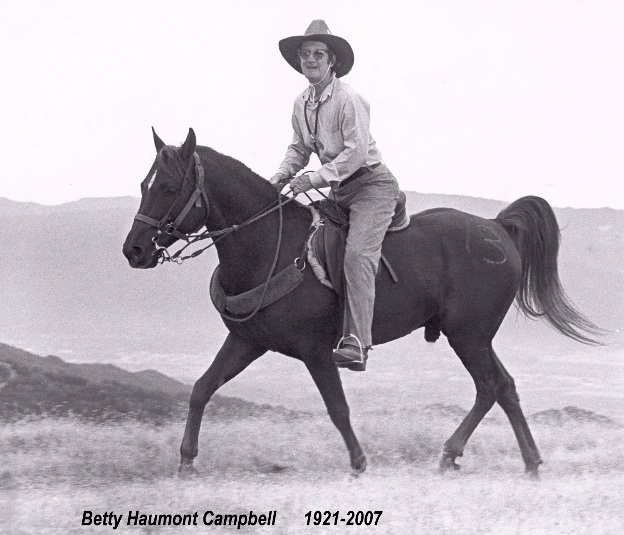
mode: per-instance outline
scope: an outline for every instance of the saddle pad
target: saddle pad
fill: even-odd
[[[324,285],[334,290],[340,295],[342,294],[343,278],[343,267],[347,230],[329,220],[317,226],[315,231],[311,235],[308,241],[308,261],[319,281]]]
[[[245,315],[254,311],[260,302],[264,289],[264,284],[253,289],[234,296],[227,296],[219,282],[219,266],[217,266],[212,276],[210,284],[210,296],[213,304],[220,314],[230,313],[237,315]],[[293,264],[292,264],[274,275],[270,280],[261,308],[265,308],[283,297],[298,286],[303,281],[303,273]]]

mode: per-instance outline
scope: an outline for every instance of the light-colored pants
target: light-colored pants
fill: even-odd
[[[391,223],[399,196],[399,186],[393,174],[383,165],[339,188],[332,188],[332,195],[339,204],[349,209],[350,215],[350,225],[347,238],[344,265],[346,292],[343,336],[356,335],[364,347],[372,346],[372,336],[371,332],[373,317],[375,294],[375,280],[381,255],[382,241]]]

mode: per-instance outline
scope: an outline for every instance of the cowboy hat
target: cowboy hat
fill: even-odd
[[[336,56],[336,63],[333,67],[337,77],[341,77],[347,74],[353,66],[354,62],[354,54],[352,48],[346,40],[338,36],[332,35],[326,23],[322,20],[314,20],[310,25],[302,36],[294,36],[283,39],[279,41],[279,48],[282,55],[287,62],[296,70],[300,73],[302,73],[301,63],[298,54],[298,50],[303,43],[307,41],[317,41],[325,43],[333,52]]]

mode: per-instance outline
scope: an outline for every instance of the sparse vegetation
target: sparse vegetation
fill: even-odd
[[[11,525],[28,533],[90,533],[80,525],[82,510],[124,512],[138,509],[147,513],[169,513],[207,510],[240,513],[250,510],[278,510],[277,533],[338,533],[341,528],[306,527],[304,516],[308,510],[384,510],[378,533],[432,533],[622,533],[621,495],[624,484],[624,429],[573,420],[556,426],[536,422],[534,430],[546,461],[539,484],[522,477],[522,464],[507,423],[493,421],[481,426],[468,446],[461,471],[442,476],[437,473],[439,450],[447,429],[455,425],[454,418],[430,411],[394,415],[369,414],[358,430],[371,461],[368,473],[356,479],[349,475],[347,457],[340,439],[324,415],[290,418],[278,416],[232,420],[206,418],[200,442],[203,453],[197,464],[202,476],[186,482],[175,477],[182,420],[157,427],[143,423],[127,422],[94,425],[75,418],[56,418],[5,425],[0,432],[0,450],[3,454],[2,492],[12,500]],[[161,528],[156,533],[178,533],[183,528]],[[261,531],[249,528],[242,533]]]
[[[511,429],[500,413],[487,418],[468,443],[460,472],[439,475],[437,469],[442,445],[466,413],[461,406],[436,403],[398,408],[387,399],[374,409],[354,414],[354,426],[370,461],[368,472],[357,478],[350,476],[347,454],[339,435],[324,412],[306,413],[216,395],[207,408],[200,438],[201,454],[195,463],[201,475],[189,481],[176,477],[188,388],[155,373],[131,374],[113,366],[70,365],[55,357],[41,358],[24,352],[11,356],[4,345],[4,360],[0,366],[0,408],[4,421],[0,429],[0,511],[0,533],[79,534],[107,531],[110,527],[81,526],[82,512],[125,514],[132,510],[154,515],[211,511],[233,514],[278,510],[276,527],[246,527],[241,533],[361,533],[363,528],[306,526],[305,514],[309,511],[384,511],[379,524],[365,533],[469,534],[546,533],[550,535],[576,533],[606,534],[624,532],[621,498],[624,487],[624,428],[619,421],[573,406],[533,413],[531,426],[544,459],[541,483],[523,477],[523,464]],[[171,534],[205,532],[204,527],[129,527],[124,524],[116,532]],[[146,375],[165,391],[145,387]]]

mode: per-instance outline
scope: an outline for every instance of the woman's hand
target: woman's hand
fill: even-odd
[[[282,174],[276,174],[268,180],[274,188],[279,192],[283,189],[286,184],[290,181],[290,177]]]
[[[292,192],[295,197],[300,193],[313,189],[313,184],[312,184],[308,174],[304,174],[294,178],[290,183],[290,187]]]

